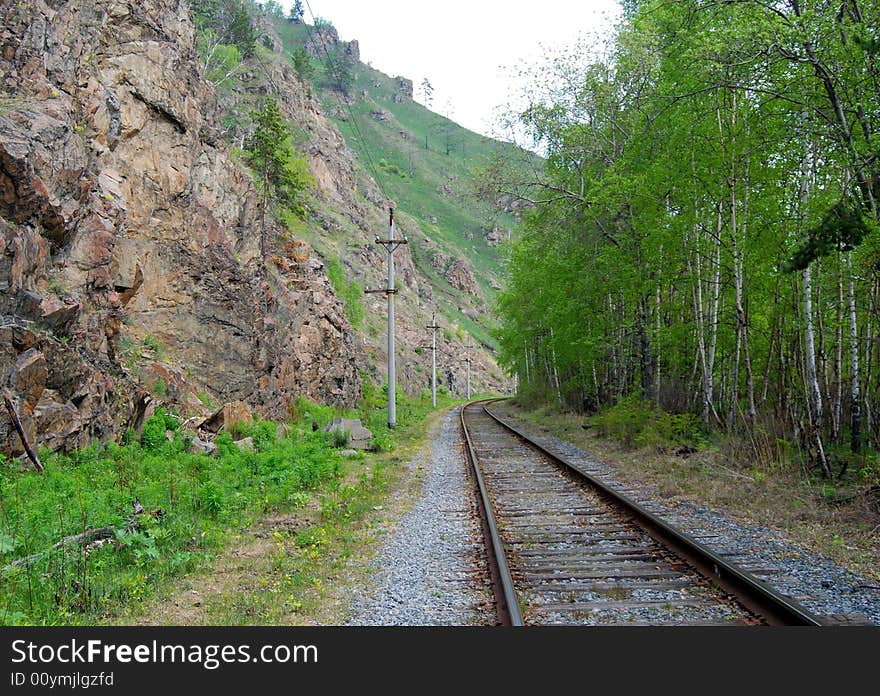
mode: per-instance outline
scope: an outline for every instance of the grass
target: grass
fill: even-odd
[[[325,103],[326,110],[357,156],[361,167],[378,181],[388,197],[396,201],[399,218],[409,218],[430,242],[430,249],[438,249],[451,258],[464,257],[470,262],[487,306],[491,306],[496,292],[491,286],[504,275],[503,262],[499,249],[488,244],[484,234],[494,226],[513,228],[517,221],[513,215],[496,213],[472,195],[472,173],[494,157],[498,150],[521,157],[522,153],[512,146],[467,130],[413,100],[396,98],[400,91],[396,79],[361,63],[353,67],[354,83],[350,92],[355,98],[349,106],[356,122],[355,127],[345,107],[346,120],[337,117],[340,110],[339,95],[332,88],[325,61],[313,60],[316,70],[313,82]],[[431,250],[420,250],[418,240],[413,240],[410,251],[420,276],[430,283],[439,299],[440,309],[451,319],[456,320],[481,343],[491,347],[495,345],[488,317],[476,323],[462,316],[457,308],[471,304],[472,299],[450,285],[430,264]],[[282,20],[274,23],[284,45],[289,58],[308,38],[308,27],[290,24]],[[379,108],[389,116],[379,121],[370,114]]]
[[[430,410],[428,397],[399,403],[400,423],[394,434],[393,448],[367,453],[342,463],[342,474],[328,486],[313,492],[306,504],[264,516],[248,528],[240,531],[207,572],[196,573],[177,581],[166,595],[117,617],[113,622],[164,625],[271,625],[338,624],[346,622],[352,588],[369,582],[368,561],[397,514],[412,502],[419,483],[410,468],[403,466],[424,444],[426,431],[453,402],[445,399],[443,409]],[[362,415],[373,420],[384,418],[384,405],[378,401],[381,390],[376,389],[372,401],[364,403]],[[381,427],[374,425],[374,433],[382,437]]]
[[[145,424],[140,440],[123,444],[97,444],[69,455],[40,453],[47,472],[42,476],[22,469],[15,460],[0,463],[0,538],[2,542],[0,624],[73,624],[94,622],[126,605],[137,604],[170,578],[208,563],[233,530],[252,523],[254,518],[303,499],[303,494],[339,479],[341,460],[325,433],[301,427],[292,438],[275,441],[275,423],[258,422],[246,428],[255,443],[256,452],[239,451],[228,432],[218,436],[219,457],[188,454],[188,436],[177,429],[178,420],[160,409]],[[78,543],[53,550],[52,545],[64,537],[103,527],[115,529],[113,542],[85,549]],[[136,503],[157,514],[131,515]],[[27,566],[11,566],[12,562],[35,554]]]
[[[0,460],[0,625],[72,625],[134,620],[175,579],[214,568],[226,551],[240,543],[244,531],[267,523],[276,546],[257,555],[257,566],[270,560],[275,570],[254,580],[274,588],[272,597],[298,596],[300,578],[329,573],[358,547],[360,524],[382,500],[390,481],[396,480],[402,455],[419,440],[433,411],[428,395],[398,400],[398,428],[388,429],[383,389],[368,386],[358,413],[317,405],[300,398],[290,405],[289,436],[277,439],[278,423],[260,421],[217,436],[218,455],[188,454],[189,435],[179,430],[179,419],[161,409],[145,423],[139,439],[129,435],[123,443],[96,444],[66,455],[42,451],[45,476],[23,468],[18,461]],[[378,451],[343,461],[332,435],[321,428],[339,415],[358,416],[374,433]],[[90,545],[72,544],[53,549],[54,544],[65,537],[106,526],[114,531],[108,542]],[[253,606],[239,621],[270,621],[279,615]],[[239,451],[232,438],[251,437],[256,451]],[[245,600],[238,593],[226,615],[229,623]],[[290,612],[301,599],[284,600],[276,610]],[[290,524],[272,526],[271,519],[298,520],[293,534]],[[146,514],[133,515],[134,505],[145,507]],[[13,566],[13,562],[32,556],[27,565]],[[440,406],[449,407],[454,401],[442,396]],[[288,562],[289,550],[300,549]]]

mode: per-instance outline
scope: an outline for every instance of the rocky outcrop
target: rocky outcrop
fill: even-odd
[[[471,297],[480,297],[480,290],[472,271],[469,263],[465,260],[461,258],[456,258],[446,271],[444,276],[449,283],[455,288],[464,292]]]
[[[413,81],[400,75],[394,78],[397,90],[394,96],[394,101],[400,103],[407,101],[411,101],[413,98]]]
[[[96,438],[113,437],[138,424],[149,399],[171,399],[170,395],[147,394],[145,381],[156,383],[155,369],[137,365],[130,348],[148,338],[162,345],[170,363],[186,366],[194,384],[222,400],[244,400],[264,416],[284,417],[291,398],[300,395],[339,405],[354,405],[359,393],[358,349],[340,301],[335,297],[320,261],[298,266],[296,277],[272,265],[265,276],[260,271],[257,199],[249,178],[232,162],[223,141],[214,91],[201,77],[189,4],[182,0],[23,0],[0,7],[0,66],[4,75],[0,100],[0,288],[0,332],[6,331],[0,355],[0,379],[12,392],[36,443],[67,449]],[[16,450],[5,421],[1,422],[0,439],[8,452]],[[311,161],[320,162],[327,141],[319,141]],[[290,109],[308,98],[298,94],[287,97]],[[328,190],[350,183],[328,179],[323,182]]]
[[[306,52],[313,57],[322,61],[326,59],[327,54],[331,54],[335,51],[340,51],[354,62],[360,62],[360,49],[358,40],[347,42],[340,41],[338,32],[333,25],[327,26],[316,26],[311,28],[305,47]]]
[[[510,233],[504,231],[497,227],[494,227],[486,231],[486,240],[488,245],[494,247],[500,245],[504,240],[509,239]]]

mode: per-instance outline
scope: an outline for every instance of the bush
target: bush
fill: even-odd
[[[694,444],[702,439],[698,420],[692,413],[674,414],[660,410],[651,402],[643,399],[637,395],[633,394],[619,400],[615,405],[607,408],[591,418],[590,421],[600,436],[617,440],[629,447],[637,447],[648,446],[660,449],[675,445]]]
[[[167,444],[166,433],[167,429],[165,419],[165,413],[163,409],[159,408],[154,415],[147,419],[142,429],[140,441],[143,448],[149,452],[159,452]]]

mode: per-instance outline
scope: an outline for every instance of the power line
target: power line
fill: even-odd
[[[339,100],[346,108],[350,116],[352,125],[357,137],[361,142],[367,161],[369,167],[375,180],[386,200],[390,201],[391,198],[383,186],[366,141],[359,127],[353,111],[350,104],[344,99]],[[323,52],[329,65],[328,69],[332,78],[336,81],[337,85],[342,88],[340,73],[336,69],[329,51],[324,40],[323,36],[319,31],[318,35]],[[305,4],[312,19],[312,26],[306,25],[306,28],[309,35],[309,40],[313,43],[313,35],[312,28],[316,26],[316,19],[308,1],[306,0]]]

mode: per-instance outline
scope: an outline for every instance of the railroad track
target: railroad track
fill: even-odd
[[[463,432],[476,479],[500,624],[512,625],[539,624],[628,625],[822,625],[818,619],[750,574],[736,567],[573,464],[545,450],[491,412],[486,401],[466,405],[460,412]]]

